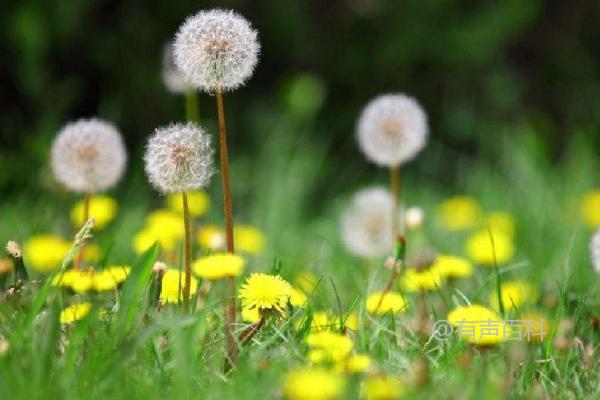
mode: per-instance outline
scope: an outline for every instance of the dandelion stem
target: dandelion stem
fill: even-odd
[[[266,321],[265,315],[261,315],[261,317],[259,321],[253,323],[243,330],[239,336],[239,341],[244,345],[251,340],[254,335],[259,331]]]
[[[393,234],[395,238],[400,232],[399,222],[400,188],[400,167],[397,165],[390,167],[390,182],[391,190],[393,198],[392,217],[392,224]]]
[[[90,200],[91,196],[89,192],[86,192],[84,197],[83,210],[83,222],[82,226],[84,226],[89,218],[90,210]],[[83,260],[84,245],[83,242],[80,248],[79,252],[74,264],[73,269],[79,269],[81,265]]]
[[[184,239],[184,255],[185,277],[183,292],[184,301],[186,308],[189,302],[191,282],[191,231],[190,218],[187,194],[186,192],[182,192],[183,211],[184,227],[185,238]]]
[[[394,259],[394,264],[392,268],[392,272],[382,292],[377,305],[374,311],[376,315],[383,302],[383,300],[386,295],[390,290],[394,282],[397,278],[400,272],[404,262],[405,254],[405,250],[406,244],[405,239],[402,235],[398,235]]]
[[[221,90],[217,90],[216,94],[219,126],[221,172],[224,202],[224,213],[226,236],[226,245],[228,253],[234,253],[233,218],[232,204],[229,180],[229,172],[227,142],[227,138],[223,97]],[[225,332],[227,344],[227,354],[225,370],[229,370],[236,357],[236,346],[232,330],[236,320],[235,287],[235,278],[231,277],[228,280],[229,300],[227,306],[225,326]]]
[[[197,92],[191,89],[186,92],[185,97],[185,105],[186,117],[187,121],[199,123],[198,99],[197,96]]]
[[[221,91],[216,92],[217,101],[220,145],[220,156],[222,183],[223,188],[224,204],[225,225],[226,233],[226,241],[227,251],[230,253],[234,253],[233,227],[233,216],[229,177],[228,153],[227,146],[227,135],[224,109],[223,96]]]

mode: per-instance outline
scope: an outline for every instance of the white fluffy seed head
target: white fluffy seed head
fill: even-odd
[[[342,239],[348,250],[355,255],[366,258],[378,257],[389,254],[392,250],[394,241],[392,216],[393,210],[393,197],[389,191],[381,187],[371,187],[360,191],[355,194],[350,205],[342,217]]]
[[[413,206],[406,209],[404,216],[404,221],[407,229],[411,229],[412,230],[417,229],[422,226],[424,221],[425,215],[424,211],[421,207]]]
[[[174,45],[175,63],[188,81],[195,87],[206,92],[224,91],[230,91],[242,86],[252,74],[257,63],[260,47],[256,32],[244,17],[232,11],[215,9],[201,12],[187,18],[176,34]]]
[[[149,139],[144,157],[146,173],[151,184],[162,194],[177,193],[206,187],[214,171],[213,166],[213,149],[211,145],[211,136],[204,131],[200,126],[193,123],[186,124],[172,124],[166,127],[157,128],[153,136]]]
[[[422,108],[414,98],[401,94],[388,94],[377,97],[366,105],[359,119],[357,127],[357,135],[360,148],[368,159],[378,165],[388,167],[401,165],[412,159],[422,150],[426,143],[428,134],[427,116]]]
[[[600,275],[600,228],[593,236],[590,242],[590,252],[591,256],[592,264],[596,272]]]
[[[116,184],[123,174],[127,159],[127,153],[121,135],[115,126],[99,119],[82,119],[70,123],[63,127],[53,141],[51,151],[51,166],[56,179],[69,189],[76,192],[88,192],[93,193],[104,190]]]
[[[164,45],[163,54],[163,64],[162,75],[164,84],[169,91],[176,94],[187,92],[191,87],[181,72],[177,67],[174,60],[174,51],[172,42]]]

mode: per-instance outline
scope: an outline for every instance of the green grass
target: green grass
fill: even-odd
[[[235,221],[255,224],[267,234],[268,247],[262,256],[250,260],[248,270],[267,272],[279,261],[282,275],[291,280],[301,271],[310,270],[321,279],[304,314],[320,309],[345,316],[353,306],[359,313],[360,329],[354,337],[356,350],[372,355],[377,368],[405,380],[407,398],[545,398],[599,398],[600,390],[597,356],[586,365],[577,346],[557,350],[550,339],[545,345],[507,344],[485,351],[470,349],[458,340],[422,342],[410,326],[416,310],[416,296],[406,295],[411,306],[406,316],[371,318],[364,311],[365,294],[382,286],[388,276],[379,259],[369,266],[345,252],[339,238],[339,216],[353,190],[374,182],[387,182],[386,176],[357,159],[343,171],[332,171],[327,159],[335,144],[308,142],[310,123],[281,117],[256,122],[257,145],[250,154],[232,147]],[[270,322],[241,353],[234,372],[223,376],[223,329],[224,285],[215,284],[204,307],[189,315],[177,307],[167,307],[159,312],[146,304],[150,269],[157,255],[155,248],[137,258],[131,248],[131,237],[142,227],[145,213],[161,205],[161,200],[150,191],[134,155],[132,171],[115,195],[121,204],[117,221],[94,238],[105,248],[111,249],[107,262],[133,264],[133,273],[118,294],[90,296],[96,306],[90,316],[66,329],[58,324],[58,312],[69,300],[69,294],[36,280],[28,283],[15,295],[4,294],[0,302],[0,334],[11,344],[7,353],[0,358],[0,399],[263,399],[280,397],[281,380],[292,366],[306,365],[305,331],[296,325],[303,312],[297,310],[288,321]],[[407,238],[409,255],[425,246],[462,256],[466,235],[445,233],[436,223],[435,210],[440,201],[451,194],[464,193],[476,196],[487,210],[511,211],[517,222],[517,257],[497,270],[501,280],[516,278],[528,280],[540,288],[543,296],[535,308],[548,316],[555,329],[561,321],[571,320],[574,327],[569,337],[578,337],[585,345],[598,343],[600,333],[589,321],[598,314],[598,279],[590,265],[587,246],[591,232],[578,222],[577,201],[583,192],[597,186],[599,162],[582,138],[576,138],[566,147],[564,159],[555,166],[549,163],[533,134],[525,134],[512,141],[498,141],[494,159],[457,158],[452,182],[445,181],[445,175],[431,175],[439,165],[408,166],[403,173],[405,203],[424,207],[427,217],[423,236]],[[0,239],[23,241],[33,233],[52,232],[74,235],[68,221],[69,205],[78,199],[46,185],[43,174],[27,193],[14,193],[0,204]],[[449,307],[470,301],[487,304],[489,292],[496,290],[497,277],[493,269],[477,268],[474,278],[428,296],[432,322],[444,318]],[[427,358],[430,370],[430,383],[419,387],[411,385],[414,361]],[[210,189],[213,204],[209,215],[201,222],[221,223],[220,187],[216,178]],[[357,398],[360,376],[350,377],[345,398]],[[108,309],[108,317],[101,316],[100,307]]]

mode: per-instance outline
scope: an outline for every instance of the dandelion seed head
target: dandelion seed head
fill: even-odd
[[[8,241],[5,247],[6,252],[12,257],[15,258],[20,258],[22,254],[21,249],[17,242],[15,241],[9,240],[11,241]]]
[[[393,222],[391,217],[393,212],[393,197],[389,191],[381,187],[371,187],[360,191],[354,195],[351,204],[342,217],[342,238],[345,245],[350,252],[358,256],[366,258],[379,257],[390,253],[393,247]]]
[[[252,74],[257,63],[260,47],[256,32],[244,17],[232,11],[216,9],[207,11],[202,11],[188,18],[179,29],[176,35],[174,46],[175,63],[188,81],[195,87],[204,91],[213,92],[218,90],[230,91],[242,86]]]
[[[414,98],[401,94],[388,94],[377,97],[366,105],[359,119],[357,129],[357,135],[360,148],[369,160],[378,165],[388,167],[401,165],[411,160],[422,150],[426,143],[428,134],[427,116],[422,108]]]
[[[169,91],[176,94],[184,93],[191,89],[191,85],[187,81],[184,76],[175,63],[174,56],[173,43],[168,43],[164,45],[163,56],[163,65],[162,75],[164,84]]]
[[[103,120],[94,118],[90,119],[81,119],[64,126],[53,141],[51,151],[51,166],[56,179],[70,190],[77,192],[89,192],[93,193],[107,189],[115,185],[121,177],[124,171],[127,159],[127,153],[121,135],[115,126]]]
[[[166,127],[157,128],[153,136],[149,139],[144,157],[146,173],[151,184],[162,194],[182,192],[199,189],[207,186],[214,171],[213,164],[213,149],[211,145],[211,136],[204,131],[200,126],[193,123],[185,124],[172,124]]]
[[[600,274],[600,228],[593,236],[590,242],[590,250],[592,263],[594,268],[596,272]]]
[[[411,230],[420,228],[423,224],[425,216],[424,210],[420,207],[415,206],[407,209],[406,210],[404,215],[406,227]]]

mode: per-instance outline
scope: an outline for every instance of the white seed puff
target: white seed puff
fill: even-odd
[[[357,125],[357,136],[360,148],[367,158],[375,164],[387,167],[398,166],[411,160],[422,150],[426,143],[428,134],[427,116],[422,108],[414,98],[401,94],[388,94],[377,97],[366,105],[362,112]]]
[[[204,131],[199,125],[192,123],[183,124],[179,123],[156,129],[154,134],[149,139],[144,157],[146,173],[151,184],[162,194],[177,193],[202,188],[207,186],[214,171],[213,166],[213,149],[211,145],[211,136]]]
[[[390,254],[393,248],[394,241],[392,216],[393,212],[393,196],[388,190],[381,187],[371,187],[357,192],[353,197],[350,205],[342,217],[342,238],[345,245],[352,254],[366,258],[378,257]]]
[[[187,92],[191,87],[181,72],[177,67],[174,60],[173,43],[166,43],[163,50],[162,74],[164,85],[172,93],[178,94]]]
[[[230,91],[242,86],[252,74],[257,63],[260,47],[256,32],[244,17],[232,11],[215,9],[201,12],[187,18],[176,34],[174,45],[175,63],[188,81],[195,87],[206,92],[224,91]]]
[[[116,184],[123,174],[127,159],[127,153],[121,135],[115,126],[103,120],[94,118],[90,119],[82,119],[70,123],[63,127],[53,141],[51,151],[51,167],[57,180],[70,190],[77,192],[88,192],[93,193],[107,189]]]
[[[590,252],[592,264],[596,272],[600,275],[600,228],[593,236],[590,242]]]

